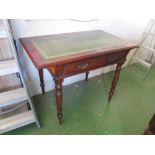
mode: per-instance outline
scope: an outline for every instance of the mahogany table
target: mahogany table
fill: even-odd
[[[38,36],[25,38],[21,38],[20,40],[25,50],[36,67],[38,69],[40,78],[40,85],[42,89],[44,95],[44,89],[43,68],[47,68],[52,75],[55,82],[55,89],[57,109],[57,115],[59,123],[61,124],[63,115],[62,112],[62,83],[64,80],[64,78],[86,72],[86,81],[88,78],[89,71],[102,67],[117,64],[116,71],[115,71],[111,87],[109,94],[109,103],[113,95],[116,85],[119,78],[120,70],[121,72],[121,67],[124,63],[127,55],[131,49],[139,47],[135,44],[129,43],[112,35],[107,33],[100,30],[96,30],[94,31],[90,31],[69,33],[59,34],[44,36]]]

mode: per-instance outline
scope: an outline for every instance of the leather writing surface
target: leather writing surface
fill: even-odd
[[[119,46],[125,46],[126,44],[126,42],[119,39],[102,31],[98,30],[94,31],[90,31],[73,33],[63,34],[53,35],[45,37],[37,38],[32,39],[31,41],[33,45],[42,56],[46,59],[55,58],[71,55],[84,52],[90,51],[94,51],[106,48],[111,48]]]

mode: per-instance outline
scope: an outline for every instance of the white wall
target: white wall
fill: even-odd
[[[12,20],[11,22],[13,30],[14,36],[17,40],[21,37],[25,37],[39,35],[52,34],[68,32],[80,31],[89,30],[101,29],[129,41],[137,41],[144,29],[149,20],[149,19],[112,19],[106,20],[108,19],[104,20],[98,20],[91,22],[78,22],[70,20]],[[29,88],[31,95],[35,95],[41,93],[40,84],[39,80],[38,73],[34,66],[28,57],[23,50],[20,50],[20,58],[23,65]],[[51,76],[48,72],[46,69],[44,75],[45,79],[46,91],[50,90],[54,88],[54,83]],[[85,79],[84,78],[84,74],[83,74],[65,79],[63,85],[67,85],[74,82]],[[91,72],[89,76],[90,77],[91,77],[104,73],[113,69],[114,69],[114,66],[99,69]]]

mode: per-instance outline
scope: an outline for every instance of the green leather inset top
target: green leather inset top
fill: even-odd
[[[73,33],[63,34],[53,35],[45,37],[39,37],[32,39],[32,42],[35,47],[42,56],[46,59],[52,58],[56,58],[66,56],[75,54],[85,52],[107,48],[117,47],[118,46],[122,46],[126,44],[126,42],[119,39],[102,31],[98,30],[94,31],[90,31]]]

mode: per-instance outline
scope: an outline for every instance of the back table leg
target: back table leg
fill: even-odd
[[[86,76],[85,81],[88,81],[89,70],[87,73],[86,71]]]
[[[39,72],[40,82],[40,86],[42,90],[42,94],[45,94],[45,87],[43,75],[43,69],[39,69],[38,72]]]
[[[111,87],[109,94],[109,97],[108,102],[110,102],[114,93],[115,88],[119,78],[122,65],[124,64],[124,61],[121,62],[120,61],[117,65],[115,73],[113,79]]]

